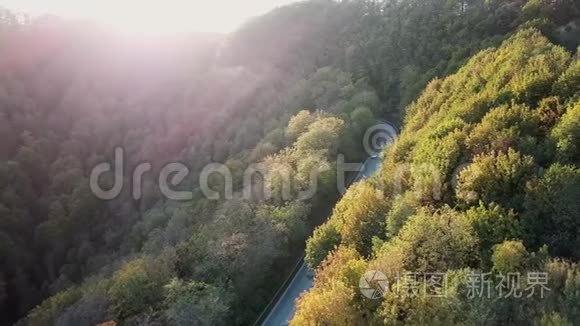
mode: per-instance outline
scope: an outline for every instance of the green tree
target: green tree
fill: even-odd
[[[295,115],[291,118],[286,129],[286,137],[292,142],[298,139],[298,137],[304,133],[309,129],[310,125],[316,121],[316,115],[311,113],[311,112],[306,110],[302,110]]]
[[[507,153],[493,153],[485,155],[476,156],[472,164],[460,173],[457,186],[457,197],[461,200],[467,203],[475,203],[480,200],[486,203],[495,202],[510,207],[517,207],[521,204],[523,191],[527,181],[531,180],[535,175],[536,169],[532,156],[525,156],[510,148]]]
[[[491,258],[493,265],[493,269],[498,272],[505,274],[510,273],[514,273],[525,269],[529,254],[521,241],[508,240],[496,245],[493,248],[493,253]]]
[[[171,323],[177,325],[227,325],[229,310],[230,299],[226,289],[194,281],[188,282],[178,279],[172,279],[170,283],[165,286],[165,303],[167,306],[166,314]]]
[[[432,213],[423,210],[409,219],[396,237],[385,244],[378,253],[374,263],[378,270],[386,271],[398,268],[416,272],[435,272],[461,268],[465,266],[476,266],[479,261],[478,253],[479,249],[477,236],[471,224],[464,215],[445,206],[439,211]]]
[[[293,325],[325,324],[334,325],[353,325],[361,322],[361,317],[356,308],[357,296],[355,289],[361,276],[365,271],[366,264],[354,248],[340,246],[326,258],[318,270],[312,290],[303,294],[297,301],[297,312],[289,323]]]
[[[315,229],[311,237],[306,241],[305,260],[311,269],[316,269],[320,264],[333,249],[341,243],[341,236],[339,232],[332,223],[327,222]]]
[[[580,148],[578,144],[580,141],[580,102],[570,105],[558,124],[553,128],[550,136],[557,148],[557,153],[559,160],[563,163],[570,163],[577,162],[580,158]]]
[[[170,256],[154,258],[138,258],[127,263],[118,271],[113,275],[112,282],[108,293],[111,300],[116,317],[123,319],[135,315],[146,312],[150,309],[155,309],[162,302],[163,294],[163,286],[168,282],[172,275],[173,271],[173,264]]]
[[[526,211],[522,216],[522,222],[525,232],[525,239],[531,248],[537,248],[545,243],[551,251],[554,255],[579,258],[580,253],[577,249],[579,244],[577,236],[580,231],[580,204],[577,199],[580,195],[580,170],[574,167],[554,164],[547,170],[543,176],[531,183],[527,190],[524,204]]]
[[[469,220],[478,236],[480,245],[480,255],[483,261],[483,266],[487,266],[492,253],[493,246],[507,240],[513,240],[521,237],[521,228],[518,216],[511,210],[507,210],[496,204],[491,204],[487,207],[482,203],[477,207],[473,207],[466,212],[466,217]]]
[[[341,243],[356,248],[362,255],[366,255],[370,254],[372,247],[372,241],[373,237],[384,237],[385,220],[385,216],[388,210],[388,204],[385,200],[384,194],[367,181],[362,181],[351,186],[341,200],[336,206],[330,219],[331,223],[336,223],[336,228],[341,236]]]

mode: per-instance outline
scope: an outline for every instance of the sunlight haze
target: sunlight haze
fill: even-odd
[[[0,0],[0,326],[215,326],[393,325],[580,326],[580,0]]]
[[[33,16],[48,14],[74,19],[87,19],[111,26],[123,32],[136,33],[174,33],[194,31],[209,32],[231,32],[246,20],[254,16],[262,14],[274,8],[295,1],[291,0],[276,0],[234,1],[224,2],[200,0],[157,0],[149,1],[127,0],[103,0],[99,1],[79,0],[75,1],[69,0],[5,0],[0,2],[0,7],[23,12]]]

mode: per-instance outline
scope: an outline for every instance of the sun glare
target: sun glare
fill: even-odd
[[[113,27],[118,30],[128,33],[164,34],[194,31],[215,32],[229,32],[233,30],[250,17],[261,14],[275,7],[293,1],[291,0],[224,1],[204,0],[151,0],[147,1],[131,0],[50,0],[4,0],[0,6],[4,6],[10,9],[21,11],[33,15],[51,14],[67,18],[92,20]]]

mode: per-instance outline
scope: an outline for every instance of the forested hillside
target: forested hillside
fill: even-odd
[[[315,231],[307,246],[307,261],[317,269],[314,288],[301,297],[292,325],[350,325],[361,324],[384,325],[510,325],[514,324],[573,325],[580,323],[580,267],[576,264],[580,258],[580,137],[580,61],[564,49],[551,43],[535,29],[524,29],[503,43],[500,47],[487,49],[474,56],[455,74],[446,78],[433,80],[418,99],[408,107],[406,120],[400,137],[384,154],[385,159],[379,174],[350,188],[337,205],[330,220]],[[522,293],[531,283],[524,277],[529,272],[547,274],[545,297],[516,294],[505,296],[506,288],[491,287],[487,295],[472,297],[470,275],[491,272],[488,279],[498,284],[504,275],[518,276],[515,287]],[[431,297],[422,292],[413,293],[399,281],[405,275],[443,274],[447,281],[445,297]],[[380,300],[366,299],[359,290],[359,278],[368,270],[381,271],[388,279],[389,286]],[[432,280],[418,276],[415,286],[422,291],[424,283]]]
[[[502,252],[522,252],[522,271],[533,264],[559,271],[561,289],[550,303],[531,303],[518,316],[557,312],[572,322],[578,317],[567,310],[577,299],[559,294],[574,290],[575,265],[549,257],[578,259],[578,120],[578,60],[572,59],[580,40],[580,9],[576,1],[511,0],[507,1],[473,0],[334,1],[314,0],[282,7],[249,22],[230,35],[198,34],[138,39],[116,34],[104,28],[47,17],[31,21],[4,10],[0,15],[0,325],[93,325],[113,319],[123,325],[242,325],[254,322],[304,249],[307,237],[331,212],[340,195],[336,187],[336,155],[344,153],[348,162],[360,162],[366,157],[360,142],[365,130],[381,118],[405,125],[400,139],[387,152],[380,176],[351,188],[334,209],[331,220],[315,231],[306,248],[310,264],[326,266],[318,271],[315,288],[302,299],[294,324],[422,321],[439,311],[484,313],[456,298],[436,306],[430,301],[410,312],[396,297],[368,306],[355,291],[353,282],[368,267],[450,269],[460,287],[462,268],[500,268]],[[125,175],[123,193],[111,200],[100,200],[89,190],[89,173],[98,163],[114,161],[115,148],[123,148],[126,172],[147,161],[153,168],[144,175],[142,196],[134,197],[130,172]],[[191,171],[180,189],[193,191],[190,199],[178,201],[165,199],[156,184],[163,165],[169,162],[183,162]],[[233,174],[233,198],[228,200],[223,178],[211,176],[208,184],[223,195],[218,200],[209,198],[198,187],[201,171],[210,163],[224,164]],[[265,171],[263,184],[270,196],[244,196],[243,171],[256,162]],[[441,256],[456,252],[449,260],[417,255],[417,242]],[[283,165],[292,181],[289,197],[275,172]],[[319,191],[306,199],[297,195],[308,187],[314,170]],[[516,309],[503,301],[492,307],[480,303],[487,314]],[[423,163],[433,163],[436,174],[413,167]],[[443,187],[435,198],[430,189],[440,181]],[[395,188],[390,178],[398,172],[403,174]],[[468,164],[453,184],[454,170]],[[396,171],[402,162],[411,165],[410,171]],[[453,227],[451,239],[430,235],[447,233]]]

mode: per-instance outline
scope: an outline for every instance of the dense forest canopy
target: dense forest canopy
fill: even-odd
[[[506,324],[575,325],[580,322],[579,307],[580,211],[580,158],[579,154],[580,108],[580,61],[563,48],[552,44],[535,29],[523,29],[498,47],[484,50],[473,57],[456,73],[446,78],[433,80],[418,99],[409,106],[401,136],[384,154],[385,159],[379,174],[350,188],[335,208],[331,218],[314,232],[307,245],[307,262],[317,269],[314,288],[300,298],[292,325],[332,324],[421,325],[427,322],[439,325],[502,325]],[[523,295],[502,296],[502,287],[491,287],[489,296],[469,297],[470,275],[491,272],[489,279],[498,282],[506,275],[518,276],[517,287],[522,291],[530,286],[525,273],[545,273],[547,297]],[[431,298],[397,291],[401,273],[428,273],[444,272],[447,283],[447,295],[441,298]],[[357,291],[359,278],[367,269],[384,272],[390,285],[381,301],[368,300]],[[331,312],[325,307],[328,302],[334,302]],[[421,278],[416,282],[429,282]]]
[[[46,17],[32,20],[0,10],[0,313],[0,324],[45,325],[93,325],[111,320],[127,325],[240,325],[254,322],[305,248],[310,266],[318,267],[314,288],[301,298],[293,324],[421,323],[428,319],[455,325],[466,312],[474,323],[484,317],[501,324],[531,318],[546,323],[577,322],[579,240],[579,91],[580,67],[575,53],[580,41],[580,7],[575,0],[421,0],[347,1],[313,0],[282,7],[252,20],[230,35],[197,34],[139,39],[119,35],[98,26]],[[460,289],[469,270],[545,270],[551,273],[552,291],[547,301],[526,301],[523,308],[515,301],[482,302],[463,300],[462,293],[442,301],[414,301],[392,296],[370,303],[358,294],[358,278],[368,268],[383,270],[447,271],[453,287]],[[386,151],[379,176],[355,185],[338,201],[336,161],[340,153],[350,162],[361,162],[366,155],[360,143],[365,130],[379,120],[389,120],[404,127],[398,141]],[[122,193],[109,202],[97,199],[88,184],[92,168],[103,162],[114,162],[115,148],[123,148],[126,172],[147,161],[153,168],[144,175],[141,197],[131,194],[131,176],[126,174]],[[181,202],[165,199],[155,182],[167,162],[184,162],[190,172],[180,188],[192,191],[192,198]],[[197,184],[204,168],[216,162],[231,170],[234,198],[209,199]],[[244,196],[244,170],[256,163],[266,171],[262,181],[270,196]],[[307,189],[314,169],[319,191],[305,199],[296,195]],[[276,172],[284,165],[291,180],[290,198]],[[225,195],[224,179],[211,175],[209,186]],[[431,191],[436,184],[443,185],[435,197]]]

